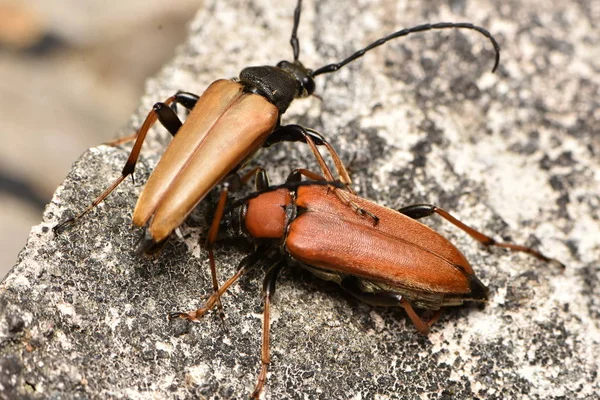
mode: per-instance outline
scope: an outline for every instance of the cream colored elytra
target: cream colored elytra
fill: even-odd
[[[133,217],[133,224],[143,226],[150,221],[148,229],[154,241],[159,242],[167,238],[174,229],[180,225],[194,208],[215,185],[251,157],[262,145],[276,125],[279,113],[277,108],[261,95],[243,92],[243,86],[239,83],[227,80],[217,80],[207,88],[172,141],[148,180],[137,202]]]

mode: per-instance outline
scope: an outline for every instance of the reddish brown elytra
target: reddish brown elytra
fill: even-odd
[[[475,275],[472,267],[460,251],[448,240],[430,228],[420,223],[417,219],[436,214],[450,222],[484,245],[501,247],[530,254],[544,261],[561,264],[528,247],[499,242],[469,227],[442,209],[428,204],[411,205],[396,211],[351,194],[349,199],[361,209],[377,217],[377,224],[355,212],[333,194],[323,177],[306,170],[296,170],[284,185],[270,188],[261,169],[258,191],[250,196],[237,201],[226,211],[222,226],[229,235],[249,237],[257,243],[257,250],[242,260],[235,275],[225,282],[201,309],[184,313],[174,313],[170,316],[197,321],[215,305],[221,295],[243,274],[263,262],[270,265],[264,281],[264,317],[263,321],[262,366],[252,397],[258,398],[264,386],[269,362],[269,318],[271,298],[274,292],[277,273],[289,258],[321,279],[335,282],[357,298],[372,305],[402,306],[419,332],[426,335],[443,307],[460,305],[466,302],[481,302],[487,299],[488,289]],[[432,310],[434,315],[426,321],[422,319],[413,308]],[[301,182],[301,175],[318,180]]]

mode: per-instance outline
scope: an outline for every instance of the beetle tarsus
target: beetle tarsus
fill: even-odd
[[[137,131],[136,133],[123,137],[119,138],[106,142],[103,143],[104,145],[112,147],[116,147],[123,144],[133,141],[137,138]]]
[[[65,218],[52,228],[53,233],[57,235],[61,234],[66,230],[68,226],[73,224],[76,219],[75,217],[68,217],[70,218]]]
[[[566,270],[566,265],[556,259],[548,257],[541,253],[533,249],[525,247],[523,251],[543,261],[551,264],[562,270]]]
[[[169,320],[177,319],[178,318],[191,321],[194,322],[199,322],[199,318],[196,315],[196,311],[192,311],[188,312],[173,312],[168,315]]]
[[[266,255],[268,257],[270,253],[268,253],[269,248],[264,246],[259,246],[255,253],[253,253],[245,257],[240,263],[238,267],[238,271],[230,278],[216,291],[209,297],[204,306],[194,311],[184,312],[178,312],[169,314],[169,318],[177,317],[194,321],[197,321],[204,316],[204,314],[212,309],[216,305],[220,298],[228,289],[241,276],[250,269],[254,268],[262,257]]]

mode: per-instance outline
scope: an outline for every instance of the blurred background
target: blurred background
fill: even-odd
[[[173,55],[177,46],[185,40],[187,23],[202,4],[202,0],[171,0],[167,2],[128,0],[107,3],[100,0],[0,0],[0,135],[2,142],[0,151],[0,281],[14,265],[19,251],[25,244],[30,227],[40,222],[43,208],[70,169],[72,163],[88,148],[112,139],[120,128],[126,125],[142,94],[145,80],[156,73]]]

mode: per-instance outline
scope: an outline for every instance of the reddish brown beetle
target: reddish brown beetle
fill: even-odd
[[[272,266],[266,274],[263,289],[264,310],[262,352],[262,367],[252,396],[258,398],[264,385],[269,361],[269,325],[270,301],[275,289],[275,278],[285,259],[290,259],[323,280],[335,282],[359,299],[373,305],[402,306],[418,331],[427,335],[432,324],[439,316],[442,307],[460,305],[466,302],[481,302],[487,299],[488,289],[476,276],[470,264],[459,250],[443,236],[416,220],[433,214],[437,214],[464,231],[485,246],[496,246],[527,253],[544,261],[562,264],[529,247],[496,241],[459,221],[443,209],[429,204],[410,205],[397,211],[381,206],[352,194],[351,199],[361,208],[379,217],[377,225],[353,212],[330,192],[323,177],[306,170],[296,170],[285,185],[269,187],[264,172],[260,172],[257,181],[258,192],[235,202],[228,210],[223,220],[223,230],[231,236],[248,236],[257,242],[257,250],[242,260],[235,275],[225,282],[203,307],[191,312],[170,314],[171,316],[196,321],[212,308],[222,294],[243,274],[265,260]],[[416,313],[413,307],[433,311],[433,316],[425,321]],[[300,182],[302,175],[318,181]]]

